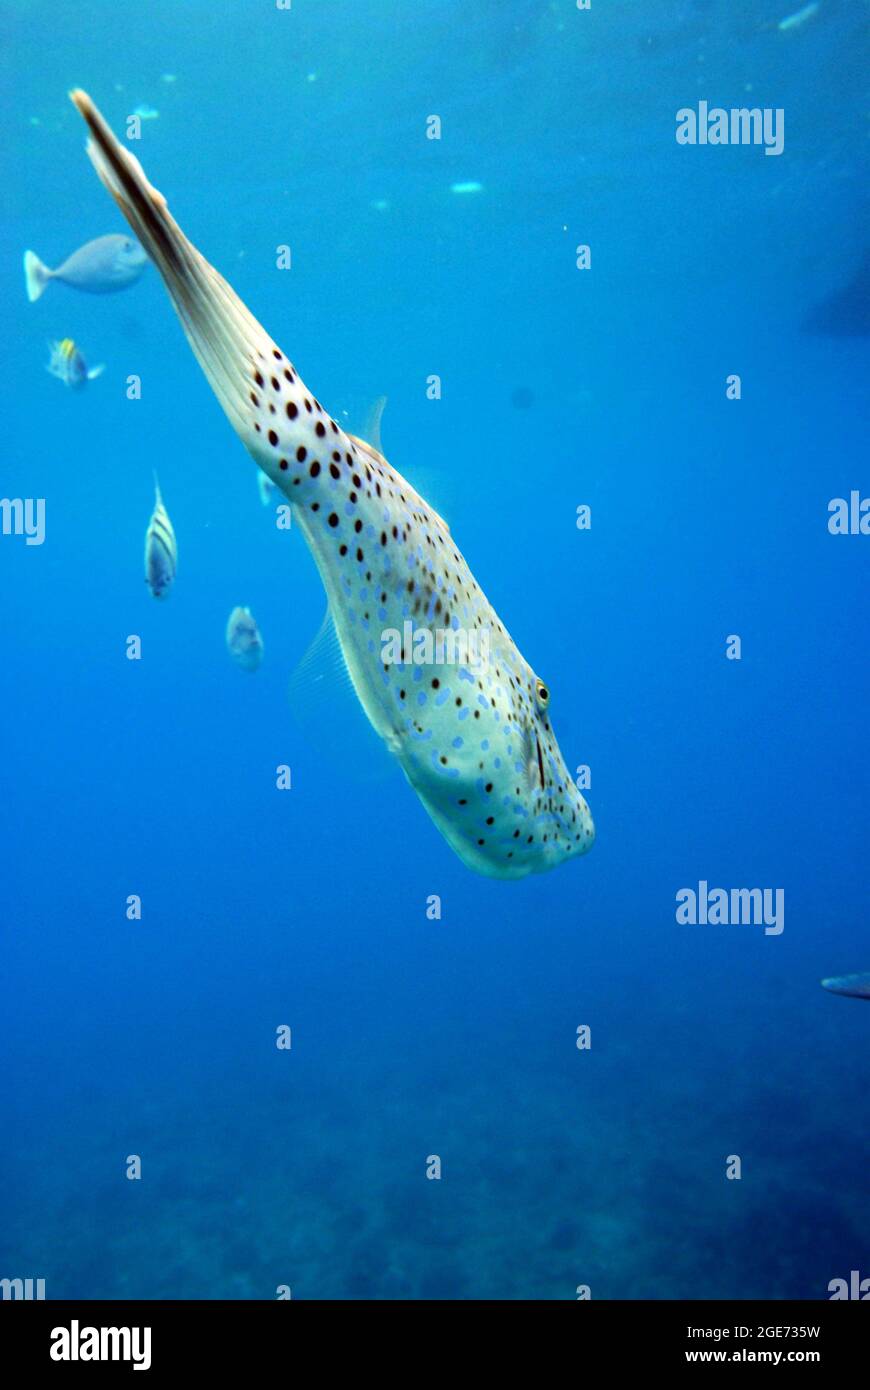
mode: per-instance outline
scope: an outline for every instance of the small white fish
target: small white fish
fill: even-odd
[[[155,475],[155,500],[154,509],[147,528],[145,543],[145,578],[154,597],[158,599],[165,597],[175,577],[177,565],[177,547],[174,529],[164,505],[159,485]]]
[[[226,630],[226,645],[233,659],[242,670],[252,673],[258,669],[262,661],[264,649],[263,641],[256,622],[248,607],[237,606],[231,611]]]
[[[50,357],[46,370],[59,379],[68,387],[75,390],[83,389],[87,382],[100,376],[105,369],[103,363],[92,369],[88,369],[80,351],[72,339],[67,338],[49,343]]]
[[[778,22],[777,28],[781,32],[789,32],[802,26],[818,12],[819,8],[818,0],[814,0],[796,12]]]
[[[140,278],[148,259],[141,245],[128,235],[111,234],[88,242],[73,253],[54,271],[46,266],[34,252],[27,250],[24,254],[24,268],[27,296],[31,303],[40,298],[50,281],[55,280],[87,293],[102,294],[115,292],[130,286]]]

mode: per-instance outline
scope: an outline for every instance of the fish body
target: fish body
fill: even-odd
[[[147,257],[141,246],[129,236],[121,234],[110,234],[91,241],[79,248],[57,269],[51,270],[30,249],[24,253],[24,266],[27,295],[31,302],[40,298],[50,281],[56,280],[81,291],[96,294],[112,293],[128,287],[139,279],[147,263]]]
[[[104,364],[89,370],[82,355],[73,339],[66,338],[49,344],[50,356],[46,370],[59,379],[68,387],[75,390],[83,389],[88,381],[100,376],[104,370]]]
[[[90,128],[89,154],[98,173],[161,273],[193,350],[227,416],[249,453],[286,498],[318,566],[348,673],[368,719],[399,763],[438,829],[469,868],[499,878],[516,878],[548,869],[585,853],[594,841],[591,811],[570,777],[551,726],[549,689],[524,659],[474,577],[444,522],[375,448],[344,430],[303,383],[294,365],[225,282],[185,237],[132,154],[118,142],[86,94],[74,92],[71,97]]]
[[[145,578],[153,596],[158,599],[166,598],[175,577],[177,566],[177,547],[175,533],[163,501],[159,486],[155,477],[155,504],[146,532],[145,547]]]
[[[238,606],[233,609],[228,621],[226,633],[226,643],[229,651],[235,662],[242,670],[252,673],[259,669],[263,658],[264,644],[256,622],[249,608]]]
[[[852,997],[870,999],[870,973],[848,975],[841,977],[830,977],[822,980],[822,986],[831,992]]]

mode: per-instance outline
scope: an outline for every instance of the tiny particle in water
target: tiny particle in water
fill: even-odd
[[[159,118],[159,111],[146,103],[140,103],[135,109],[132,114],[139,117],[142,120],[153,120]]]
[[[164,73],[161,77],[161,81],[166,84],[174,84],[177,80],[176,75],[171,73]]]
[[[459,194],[468,194],[482,192],[483,186],[480,182],[471,180],[453,183],[451,186],[451,192]]]
[[[372,209],[379,211],[387,211],[390,207],[389,201],[385,199],[376,199],[371,202]]]

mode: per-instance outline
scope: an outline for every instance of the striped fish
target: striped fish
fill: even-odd
[[[105,369],[103,364],[91,369],[88,368],[80,351],[72,339],[67,338],[49,343],[50,356],[46,370],[73,390],[83,389],[88,381],[95,379],[101,375]]]
[[[167,596],[170,587],[174,580],[177,566],[177,545],[173,527],[164,505],[159,485],[155,475],[155,498],[154,509],[147,528],[145,543],[145,578],[154,597],[159,599]]]
[[[287,500],[318,566],[344,661],[367,718],[398,761],[434,823],[466,865],[486,875],[515,879],[584,855],[595,839],[591,814],[567,770],[552,727],[549,688],[524,659],[487,600],[441,518],[375,448],[344,430],[303,383],[295,367],[227,284],[184,235],[132,153],[119,143],[85,92],[70,94],[91,132],[88,153],[97,172],[161,274],[191,346],[224,411],[247,451]]]

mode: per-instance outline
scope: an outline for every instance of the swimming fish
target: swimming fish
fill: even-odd
[[[841,977],[830,977],[822,980],[821,983],[824,988],[832,992],[843,995],[860,998],[870,999],[870,973],[849,975]]]
[[[81,353],[72,339],[67,338],[49,343],[50,357],[46,370],[72,389],[83,389],[87,382],[100,376],[105,369],[103,363],[92,369],[88,369]]]
[[[264,646],[257,624],[249,608],[238,606],[233,609],[228,622],[226,632],[226,641],[229,652],[239,667],[248,672],[255,672],[262,662]]]
[[[145,577],[154,597],[158,599],[165,597],[175,577],[177,565],[177,547],[174,529],[164,505],[159,485],[155,475],[155,498],[154,509],[147,528],[145,543]]]
[[[90,241],[76,251],[57,269],[51,270],[29,249],[24,254],[24,267],[27,295],[31,303],[39,299],[50,281],[55,280],[89,293],[100,294],[109,293],[124,289],[139,279],[147,262],[147,257],[141,246],[126,234],[111,234]]]
[[[777,27],[780,32],[789,32],[803,26],[809,20],[818,12],[819,8],[818,0],[813,0],[796,12],[784,18],[778,22]]]
[[[345,663],[359,701],[440,832],[467,866],[484,874],[510,879],[549,869],[586,852],[595,839],[591,812],[568,772],[552,728],[550,689],[525,661],[477,583],[444,522],[375,448],[341,428],[303,383],[295,367],[222,278],[186,238],[135,157],[115,137],[88,95],[77,89],[70,96],[91,131],[87,149],[95,169],[160,272],[192,348],[227,417],[249,453],[287,499],[319,569]],[[413,659],[395,653],[393,636],[413,632]]]

